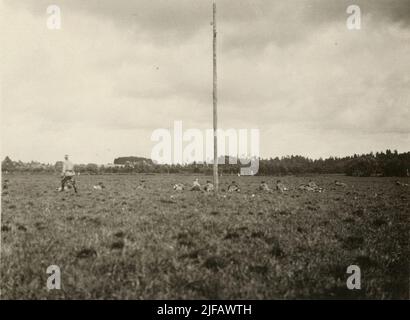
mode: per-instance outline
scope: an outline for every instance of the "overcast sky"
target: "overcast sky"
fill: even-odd
[[[19,0],[3,0],[1,10],[1,153],[15,160],[34,160],[53,163],[68,153],[76,163],[107,163],[119,156],[137,155],[149,157],[155,143],[149,140],[154,129],[172,128],[174,120],[181,120],[185,129],[193,128],[206,129],[212,127],[212,0]],[[223,128],[260,128],[260,150],[262,158],[298,154],[315,158],[394,149],[410,152],[410,1],[406,0],[337,0],[298,0],[278,1],[256,0],[218,0],[219,125]],[[358,4],[362,11],[362,29],[353,31],[346,28],[347,8],[351,4]],[[49,30],[46,25],[47,17],[46,9],[51,3],[61,7],[62,25],[60,30]]]

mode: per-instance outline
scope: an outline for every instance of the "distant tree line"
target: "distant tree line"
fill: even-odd
[[[312,173],[323,174],[345,174],[349,176],[356,176],[360,177],[373,176],[409,176],[410,164],[410,152],[402,153],[395,151],[386,150],[386,152],[381,152],[358,155],[343,157],[331,157],[324,159],[321,158],[314,160],[300,156],[291,156],[260,161],[259,174],[264,175],[308,174]]]
[[[314,174],[343,174],[362,177],[369,176],[409,176],[410,164],[410,152],[400,153],[396,151],[386,150],[387,151],[344,157],[332,157],[314,160],[301,156],[289,156],[278,158],[260,159],[258,175],[291,175]],[[151,159],[139,157],[123,157],[115,159],[113,164],[105,165],[99,165],[92,163],[75,165],[75,171],[81,174],[105,174],[138,173],[182,173],[212,175],[212,163],[194,163],[182,165],[155,164]],[[53,165],[34,162],[25,163],[20,161],[13,161],[7,156],[2,162],[2,172],[57,173],[61,172],[63,162],[59,161]],[[226,156],[223,163],[219,165],[219,172],[224,175],[238,174],[242,165],[236,158]]]

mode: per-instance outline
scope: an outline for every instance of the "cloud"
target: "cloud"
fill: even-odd
[[[266,45],[273,41],[286,43],[303,39],[303,35],[312,31],[315,27],[336,21],[344,23],[346,19],[346,8],[353,3],[349,0],[294,0],[285,2],[258,0],[218,0],[218,22],[223,30],[228,30],[230,42],[240,45],[241,43]],[[208,26],[211,21],[211,0],[206,1],[200,0],[119,0],[115,1],[107,0],[73,0],[67,1],[59,0],[54,3],[60,5],[63,11],[67,13],[65,19],[70,19],[70,14],[81,14],[112,22],[117,26],[155,43],[176,44],[187,41],[198,32]],[[410,22],[410,7],[406,0],[386,0],[382,1],[366,0],[357,0],[354,4],[359,5],[364,15],[373,17],[375,21],[384,20],[388,23],[396,23],[408,26]],[[6,0],[6,4],[15,8],[23,8],[36,15],[43,16],[45,8],[49,5],[49,0],[32,0],[18,1]],[[231,32],[231,30],[240,30],[240,32]]]
[[[50,31],[46,27],[48,1],[6,1],[2,14],[2,42],[7,49],[1,54],[2,80],[2,152],[23,160],[35,159],[52,162],[66,153],[74,154],[80,162],[108,162],[117,156],[133,154],[149,156],[152,145],[150,135],[155,128],[171,128],[175,120],[182,120],[185,128],[211,128],[212,84],[211,1],[189,0],[119,1],[75,0],[54,2],[62,9],[62,30]],[[219,0],[218,5],[218,70],[220,126],[224,128],[261,128],[261,151],[264,156],[299,154],[314,156],[339,155],[389,148],[407,151],[410,144],[410,113],[409,71],[410,41],[409,7],[406,1],[355,1],[363,9],[362,31],[349,31],[346,27],[346,9],[351,1],[305,1]]]

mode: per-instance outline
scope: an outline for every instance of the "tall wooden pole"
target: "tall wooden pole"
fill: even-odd
[[[214,154],[213,173],[213,177],[215,190],[217,193],[219,189],[218,170],[218,165],[217,142],[217,58],[216,54],[217,44],[216,18],[216,0],[213,0],[213,123],[214,145]]]

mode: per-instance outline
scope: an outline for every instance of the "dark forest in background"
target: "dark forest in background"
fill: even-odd
[[[351,176],[409,176],[410,166],[410,152],[400,153],[396,151],[386,150],[385,152],[381,152],[350,156],[338,158],[339,157],[322,158],[314,160],[301,156],[288,156],[279,158],[261,159],[259,162],[259,168],[258,175],[291,175],[314,174],[345,174]],[[114,160],[114,163],[110,165],[98,165],[93,163],[85,164],[77,164],[74,169],[81,174],[135,173],[188,173],[212,175],[212,163],[195,163],[184,165],[164,165],[156,164],[150,159],[139,157],[122,157]],[[2,172],[52,173],[61,172],[62,162],[59,161],[54,164],[44,164],[34,161],[27,163],[12,160],[7,156],[2,162]],[[219,169],[222,174],[237,174],[240,170],[241,164],[228,164],[231,163],[241,163],[235,158],[229,157],[225,157],[224,164],[219,165]]]

